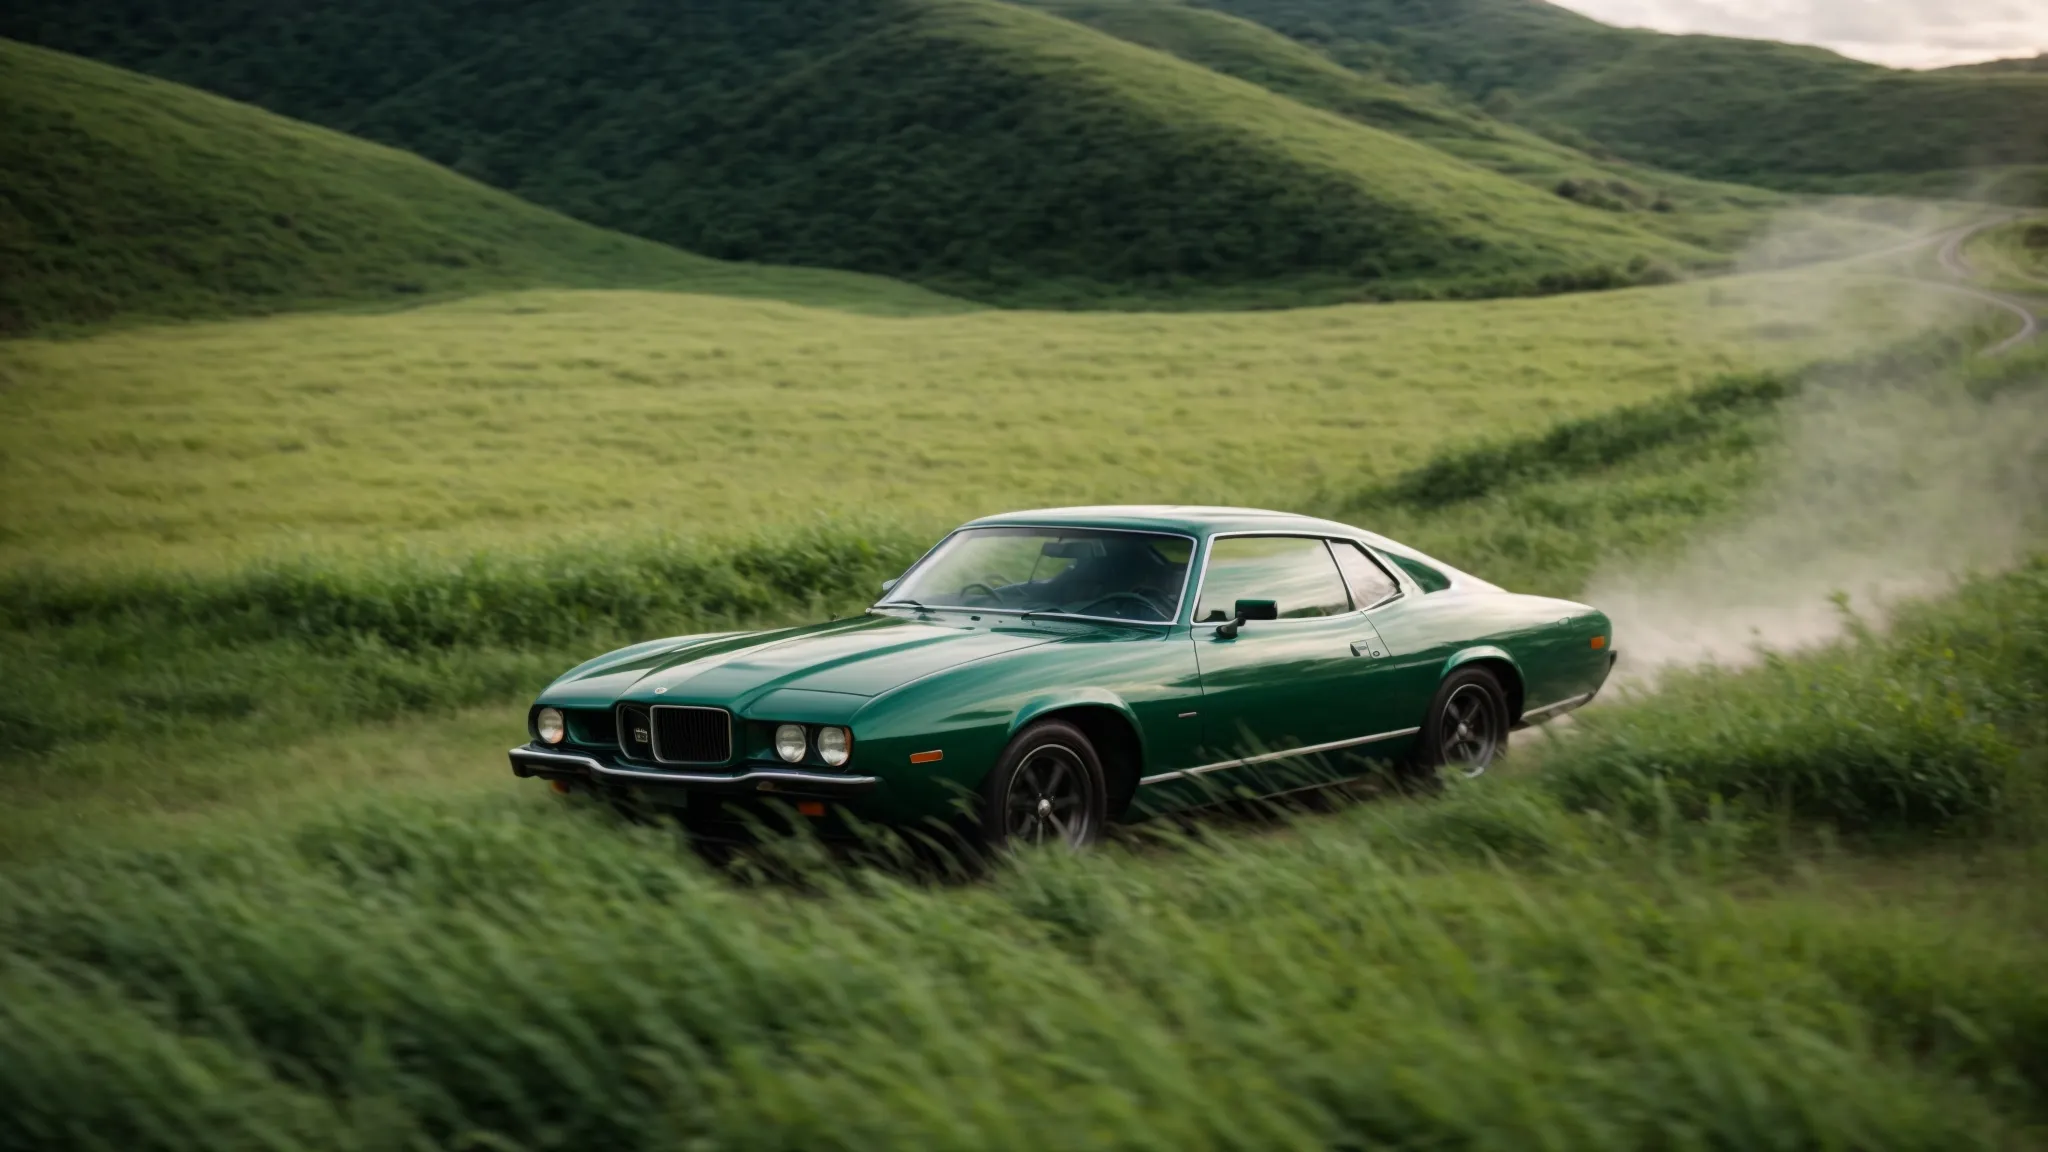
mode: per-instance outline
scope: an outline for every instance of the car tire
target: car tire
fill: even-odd
[[[1099,756],[1084,733],[1071,724],[1050,719],[1027,726],[1011,740],[981,787],[980,836],[986,846],[996,851],[1015,846],[1060,843],[1077,850],[1099,841],[1107,818],[1106,783]]]
[[[1507,751],[1510,723],[1506,696],[1496,675],[1482,667],[1465,667],[1454,670],[1440,685],[1429,706],[1412,759],[1419,779],[1426,784],[1438,783],[1451,775],[1478,778]]]

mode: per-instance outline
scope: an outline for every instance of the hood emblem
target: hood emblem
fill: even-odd
[[[663,687],[656,687],[653,692],[658,695],[667,693],[667,689],[664,685]]]

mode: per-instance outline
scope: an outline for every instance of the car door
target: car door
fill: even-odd
[[[1413,570],[1401,566],[1406,579],[1399,580],[1395,594],[1366,612],[1384,643],[1378,669],[1376,702],[1384,711],[1387,730],[1419,726],[1437,689],[1447,660],[1475,634],[1469,599],[1447,594],[1448,582],[1439,574],[1418,563]],[[1394,572],[1395,565],[1350,542],[1343,542],[1376,563],[1384,574]]]
[[[1383,643],[1355,602],[1327,541],[1317,536],[1233,535],[1211,539],[1193,616],[1193,638],[1202,682],[1202,768],[1228,787],[1265,792],[1302,782],[1303,761],[1373,733],[1378,721],[1370,684]],[[1278,619],[1249,621],[1234,631],[1218,627],[1232,620],[1237,600],[1274,600]],[[1327,762],[1307,767],[1327,772]]]

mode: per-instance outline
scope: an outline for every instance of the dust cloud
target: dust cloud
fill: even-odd
[[[1735,520],[1700,537],[1675,559],[1596,573],[1585,598],[1612,616],[1618,653],[1617,686],[1641,691],[1664,669],[1707,662],[1738,666],[1765,651],[1789,651],[1835,638],[1848,623],[1838,597],[1863,621],[1879,625],[1900,601],[1941,593],[1966,574],[2001,570],[2041,545],[2048,476],[2048,363],[2030,348],[2012,354],[2026,356],[1989,396],[1975,395],[1960,371],[1829,373],[1809,381],[1787,407],[1787,426],[1751,506]],[[1832,323],[1857,303],[1851,278],[1834,288],[1813,291],[1796,316],[1777,315],[1775,322]],[[1959,295],[1929,291],[1919,307],[1955,308]]]

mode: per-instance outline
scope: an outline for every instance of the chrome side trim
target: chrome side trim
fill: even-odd
[[[673,785],[728,786],[769,783],[791,784],[831,790],[852,791],[872,788],[880,781],[874,776],[845,776],[789,770],[758,770],[729,775],[722,774],[657,772],[607,767],[592,757],[576,754],[547,752],[519,746],[508,751],[516,773],[525,764],[536,764],[546,767],[578,770],[602,779]]]
[[[1156,784],[1176,779],[1192,777],[1223,769],[1242,767],[1275,760],[1310,755],[1411,736],[1421,732],[1420,727],[1411,727],[1363,737],[1336,741],[1218,762],[1183,770],[1174,771],[1141,778],[1140,786]]]
[[[1589,692],[1534,709],[1526,709],[1517,723],[1525,725],[1547,717],[1552,714],[1571,710],[1589,702],[1594,696],[1594,692]]]
[[[649,706],[650,742],[650,751],[656,763],[665,764],[692,765],[724,764],[731,762],[737,750],[734,746],[733,716],[729,709],[709,706],[659,704]],[[727,757],[718,760],[706,761],[671,760],[664,757],[660,746],[658,726],[655,722],[655,713],[664,710],[717,712],[724,715],[726,727]]]

